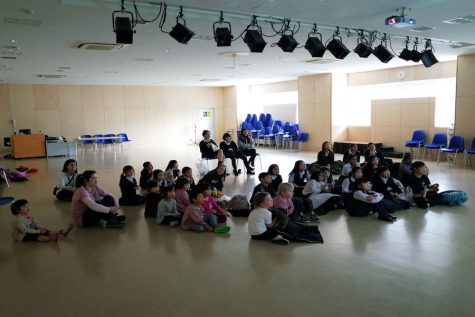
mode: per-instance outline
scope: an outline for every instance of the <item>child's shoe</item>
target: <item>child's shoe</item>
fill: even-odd
[[[214,227],[213,230],[214,233],[229,233],[231,229],[229,226],[216,226],[218,227]]]
[[[172,221],[169,223],[169,227],[171,228],[174,228],[180,225],[179,221]]]
[[[287,245],[291,242],[290,241],[286,239],[281,235],[278,235],[272,239],[272,243],[280,245]]]

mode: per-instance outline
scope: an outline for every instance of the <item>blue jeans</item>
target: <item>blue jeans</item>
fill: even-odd
[[[217,218],[215,214],[204,214],[203,219],[209,226],[214,227],[217,225]],[[197,224],[192,226],[191,230],[195,232],[203,232],[207,231],[204,225],[200,224]]]

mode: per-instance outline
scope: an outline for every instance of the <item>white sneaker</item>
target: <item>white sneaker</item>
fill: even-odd
[[[291,242],[290,241],[286,239],[281,235],[278,235],[272,239],[272,243],[282,245],[287,245]]]

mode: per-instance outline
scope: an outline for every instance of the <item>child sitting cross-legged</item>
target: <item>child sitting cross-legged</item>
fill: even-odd
[[[230,231],[230,227],[226,226],[217,226],[217,220],[215,214],[205,214],[204,210],[202,205],[204,201],[202,192],[197,191],[192,192],[190,199],[192,203],[186,208],[182,219],[181,228],[183,230],[189,230],[200,233],[205,231],[219,233],[227,233]]]
[[[351,216],[362,217],[367,216],[373,211],[378,212],[378,219],[384,221],[389,222],[393,222],[398,218],[393,216],[388,213],[388,206],[385,205],[383,201],[385,197],[381,194],[370,190],[368,181],[364,178],[360,178],[355,181],[355,190],[353,193],[353,199],[351,203],[347,207],[347,211]]]
[[[12,224],[13,229],[12,236],[16,241],[31,241],[42,242],[57,241],[59,236],[66,237],[72,229],[74,225],[70,224],[68,228],[59,230],[50,230],[39,225],[34,219],[30,212],[31,210],[28,200],[21,199],[13,202],[11,206],[11,211],[15,218]]]
[[[129,165],[123,166],[123,172],[120,177],[119,187],[122,195],[119,199],[119,204],[125,206],[131,206],[140,205],[145,203],[145,197],[138,195],[136,191],[139,189],[137,182],[134,176],[135,172],[133,167]]]
[[[172,185],[164,188],[162,193],[164,197],[160,201],[158,205],[158,210],[156,220],[156,224],[168,225],[173,228],[179,225],[180,223],[181,214],[177,210],[176,202],[174,198],[175,196],[175,191]]]
[[[210,214],[215,216],[217,223],[226,223],[227,217],[231,215],[219,206],[211,195],[211,186],[207,183],[200,183],[197,190],[203,194],[203,201],[202,206],[205,214]]]
[[[179,213],[183,214],[185,210],[191,203],[189,199],[190,182],[189,181],[186,177],[182,176],[176,180],[175,185],[175,198],[177,210]]]

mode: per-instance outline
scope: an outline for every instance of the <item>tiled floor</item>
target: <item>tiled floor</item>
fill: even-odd
[[[14,243],[10,237],[10,222],[12,217],[7,206],[0,207],[0,316],[268,316],[475,316],[475,225],[474,203],[472,199],[465,206],[452,208],[440,206],[428,210],[412,209],[396,214],[400,218],[394,225],[372,219],[349,218],[342,209],[324,216],[319,226],[326,244],[292,244],[288,246],[277,246],[265,241],[250,241],[245,218],[230,219],[231,235],[197,234],[155,225],[153,221],[144,219],[143,206],[122,208],[128,219],[126,229],[74,229],[69,237],[57,243]],[[21,164],[40,169],[38,174],[31,175],[29,182],[12,184],[11,188],[3,190],[3,195],[28,199],[39,222],[55,229],[71,223],[68,204],[55,201],[51,193],[65,158],[23,160],[0,160],[0,166],[12,168]],[[169,159],[178,159],[181,166],[188,165],[193,167],[199,152],[195,146],[169,152],[130,146],[116,152],[110,150],[95,154],[89,150],[77,157],[80,170],[95,168],[98,172],[100,185],[118,195],[119,175],[123,165],[132,164],[139,174],[143,161],[149,160],[158,168],[164,168]],[[440,183],[442,190],[458,188],[466,191],[473,200],[475,170],[430,163],[432,181]],[[280,164],[282,176],[288,174],[295,160],[301,158],[308,162],[315,160],[316,153],[261,151],[264,168],[273,163]],[[227,177],[225,194],[251,193],[257,176]]]

